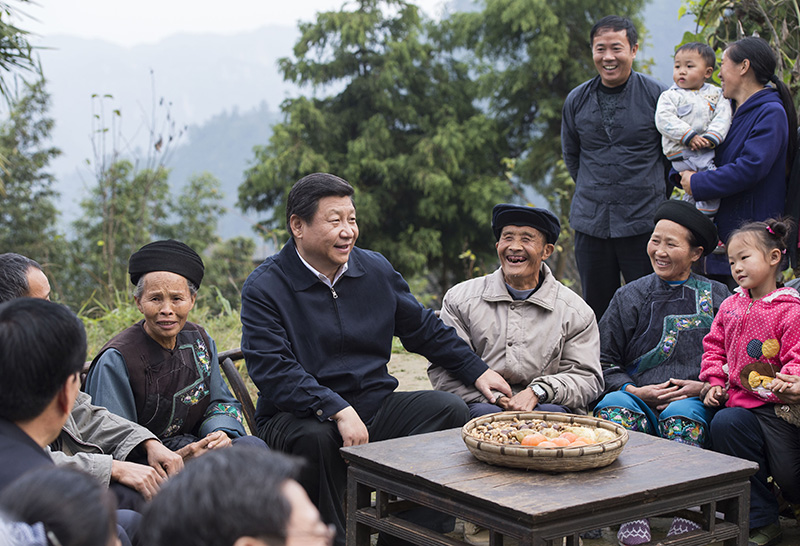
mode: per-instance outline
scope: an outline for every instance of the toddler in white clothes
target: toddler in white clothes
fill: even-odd
[[[714,170],[714,148],[723,142],[730,127],[732,115],[730,103],[723,95],[720,88],[705,82],[713,73],[716,61],[715,53],[707,44],[693,42],[682,45],[675,53],[673,72],[674,85],[661,94],[656,108],[655,119],[657,128],[662,135],[662,145],[664,154],[672,163],[674,169],[679,172],[688,170],[695,171]],[[696,202],[687,194],[683,199],[695,203],[698,210],[713,218],[719,208],[720,199]]]

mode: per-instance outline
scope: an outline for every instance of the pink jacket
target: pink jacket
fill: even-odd
[[[708,333],[703,340],[704,352],[699,379],[708,382],[713,386],[727,387],[729,397],[725,406],[751,408],[770,403],[780,403],[779,399],[769,390],[760,386],[754,388],[747,382],[751,372],[774,377],[776,372],[800,376],[800,294],[792,288],[778,288],[760,300],[752,301],[747,290],[739,290],[732,296],[723,301]]]

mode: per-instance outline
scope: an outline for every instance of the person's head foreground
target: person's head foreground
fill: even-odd
[[[603,84],[610,88],[618,87],[627,81],[632,71],[632,65],[638,51],[638,34],[634,25],[629,19],[614,15],[610,15],[603,18],[594,25],[590,32],[590,41],[595,66]]]
[[[716,62],[714,51],[706,44],[699,42],[690,42],[679,47],[675,52],[673,68],[673,80],[677,86],[683,89],[698,90],[705,84],[706,80],[712,76]]]
[[[330,528],[321,521],[319,514],[302,487],[294,479],[297,469],[294,460],[276,452],[235,445],[229,449],[211,452],[189,463],[181,473],[169,481],[145,510],[141,526],[144,534],[143,543],[153,546],[265,546],[301,545],[316,546],[328,546],[333,538]]]
[[[59,467],[50,467],[27,473],[4,489],[0,497],[0,510],[11,520],[33,525],[42,523],[49,544],[64,546],[102,546],[118,544],[116,525],[116,501],[112,492],[95,478],[81,471]]]
[[[689,276],[692,264],[715,249],[717,244],[717,229],[711,220],[689,203],[684,201],[668,200],[658,207],[654,217],[655,227],[648,243],[647,251],[654,271],[659,277],[668,282],[677,282],[686,280]]]
[[[762,297],[782,285],[782,278],[778,275],[786,253],[788,236],[793,226],[792,222],[784,219],[768,219],[763,222],[749,222],[732,232],[726,245],[732,276],[739,286],[748,290],[753,300]]]
[[[340,267],[346,263],[359,235],[355,206],[353,200],[354,188],[346,181],[329,173],[314,173],[301,179],[294,184],[288,196],[286,210],[287,226],[293,238],[298,251],[303,259],[319,272],[332,280]]]
[[[0,305],[0,387],[4,395],[0,398],[0,418],[18,423],[32,421],[49,409],[66,418],[71,409],[80,386],[79,374],[85,362],[87,345],[85,331],[81,321],[74,313],[64,306],[40,299],[28,298],[19,298]],[[55,439],[64,421],[51,431],[54,435],[47,443]]]
[[[50,299],[50,285],[41,267],[36,261],[16,253],[5,253],[0,255],[0,303],[23,297],[31,297],[45,299]]]
[[[204,277],[204,265],[200,256],[186,244],[175,240],[163,240],[147,244],[131,255],[129,262],[129,271],[131,282],[135,285],[134,298],[138,308],[145,318],[144,329],[147,334],[165,348],[172,349],[175,344],[175,339],[186,323],[189,313],[195,304],[197,291]]]
[[[496,247],[505,281],[515,289],[524,290],[534,289],[538,284],[541,265],[553,252],[560,232],[560,223],[557,217],[547,209],[511,204],[498,204],[493,208],[492,228],[497,240]]]

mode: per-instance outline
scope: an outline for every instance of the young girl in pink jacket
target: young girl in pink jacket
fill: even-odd
[[[785,238],[791,226],[788,222],[770,219],[765,222],[748,223],[732,233],[728,241],[728,254],[732,275],[740,287],[734,295],[723,301],[708,333],[703,340],[704,352],[699,379],[711,385],[704,399],[706,406],[716,407],[724,402],[727,407],[753,408],[769,403],[782,403],[776,395],[788,386],[784,381],[776,377],[777,373],[800,375],[800,294],[792,288],[778,286],[779,267],[786,252]]]
[[[715,450],[759,462],[760,470],[751,480],[751,544],[765,546],[778,543],[781,535],[777,506],[766,477],[771,476],[780,487],[786,500],[795,505],[800,504],[800,447],[800,421],[781,395],[794,399],[800,374],[800,295],[795,289],[786,287],[778,280],[786,249],[786,237],[792,227],[789,221],[770,219],[764,222],[750,222],[732,233],[727,242],[727,251],[732,275],[740,287],[734,295],[724,300],[703,342],[704,352],[699,379],[710,384],[703,403],[710,407],[726,406],[712,420],[712,445]]]

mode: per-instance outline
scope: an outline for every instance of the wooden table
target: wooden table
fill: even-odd
[[[428,506],[489,529],[492,546],[502,546],[504,536],[516,539],[521,546],[560,545],[564,536],[568,545],[577,545],[579,533],[640,518],[666,514],[700,506],[700,513],[688,513],[702,525],[702,530],[673,537],[661,544],[698,546],[722,540],[726,546],[746,546],[748,541],[749,477],[758,470],[755,463],[634,432],[619,458],[606,468],[576,472],[552,474],[493,466],[480,462],[471,455],[461,438],[459,429],[444,431],[342,448],[342,455],[349,461],[347,503],[347,546],[369,546],[371,532],[381,531],[423,546],[457,546],[465,543],[400,519],[395,513],[413,506]],[[724,520],[714,517],[717,511],[724,513]]]

